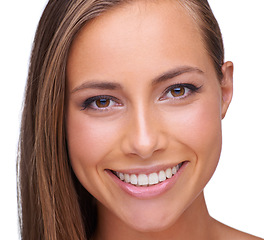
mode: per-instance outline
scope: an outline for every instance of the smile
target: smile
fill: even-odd
[[[155,185],[163,182],[166,180],[171,178],[179,171],[183,164],[183,162],[179,164],[170,168],[165,169],[158,172],[154,172],[149,174],[130,174],[119,172],[113,171],[114,174],[123,182],[131,184],[135,186],[141,186],[143,187]]]

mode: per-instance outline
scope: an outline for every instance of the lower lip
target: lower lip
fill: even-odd
[[[166,180],[158,184],[147,187],[141,186],[141,187],[130,184],[122,181],[114,174],[109,170],[107,170],[108,173],[116,184],[124,191],[128,194],[134,197],[142,199],[147,199],[156,197],[166,192],[173,187],[173,186],[177,180],[183,172],[187,166],[189,162],[184,162],[182,166],[179,170],[173,177]]]

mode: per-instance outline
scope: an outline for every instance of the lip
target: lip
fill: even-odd
[[[141,168],[129,169],[123,169],[125,170],[119,169],[120,170],[108,169],[116,172],[120,172],[126,174],[135,174],[137,175],[141,174],[145,174],[147,175],[151,173],[158,172],[162,170],[164,170],[164,172],[167,168],[171,168],[179,164],[180,164],[180,162],[173,165],[172,164],[168,165],[162,165],[150,167]]]
[[[158,184],[147,187],[141,186],[135,186],[131,184],[122,181],[110,170],[106,170],[106,171],[115,183],[125,192],[131,196],[141,199],[147,199],[157,197],[162,194],[166,192],[173,187],[173,186],[186,168],[189,162],[184,160],[183,164],[179,170],[175,175],[168,179]],[[137,172],[136,172],[133,169],[133,173],[143,173],[143,170],[137,170]],[[130,173],[127,171],[123,173]]]

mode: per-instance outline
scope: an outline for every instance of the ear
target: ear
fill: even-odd
[[[233,93],[233,63],[229,61],[225,63],[224,63],[222,67],[223,78],[221,83],[222,99],[222,109],[221,115],[222,113],[222,119],[225,117],[227,110],[232,99]]]

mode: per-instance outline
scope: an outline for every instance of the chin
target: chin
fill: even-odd
[[[167,209],[164,207],[156,211],[152,209],[148,211],[140,211],[136,213],[134,210],[133,214],[130,214],[124,218],[123,217],[123,222],[124,222],[132,229],[138,232],[146,233],[147,232],[151,233],[152,232],[160,232],[165,230],[169,228],[175,224],[180,217],[182,213],[176,213]]]
[[[153,221],[149,221],[147,220],[143,222],[140,221],[140,222],[135,219],[134,222],[129,223],[129,227],[134,230],[138,232],[147,233],[155,232],[159,232],[163,231],[167,229],[173,225],[173,222],[166,222],[153,219]]]

